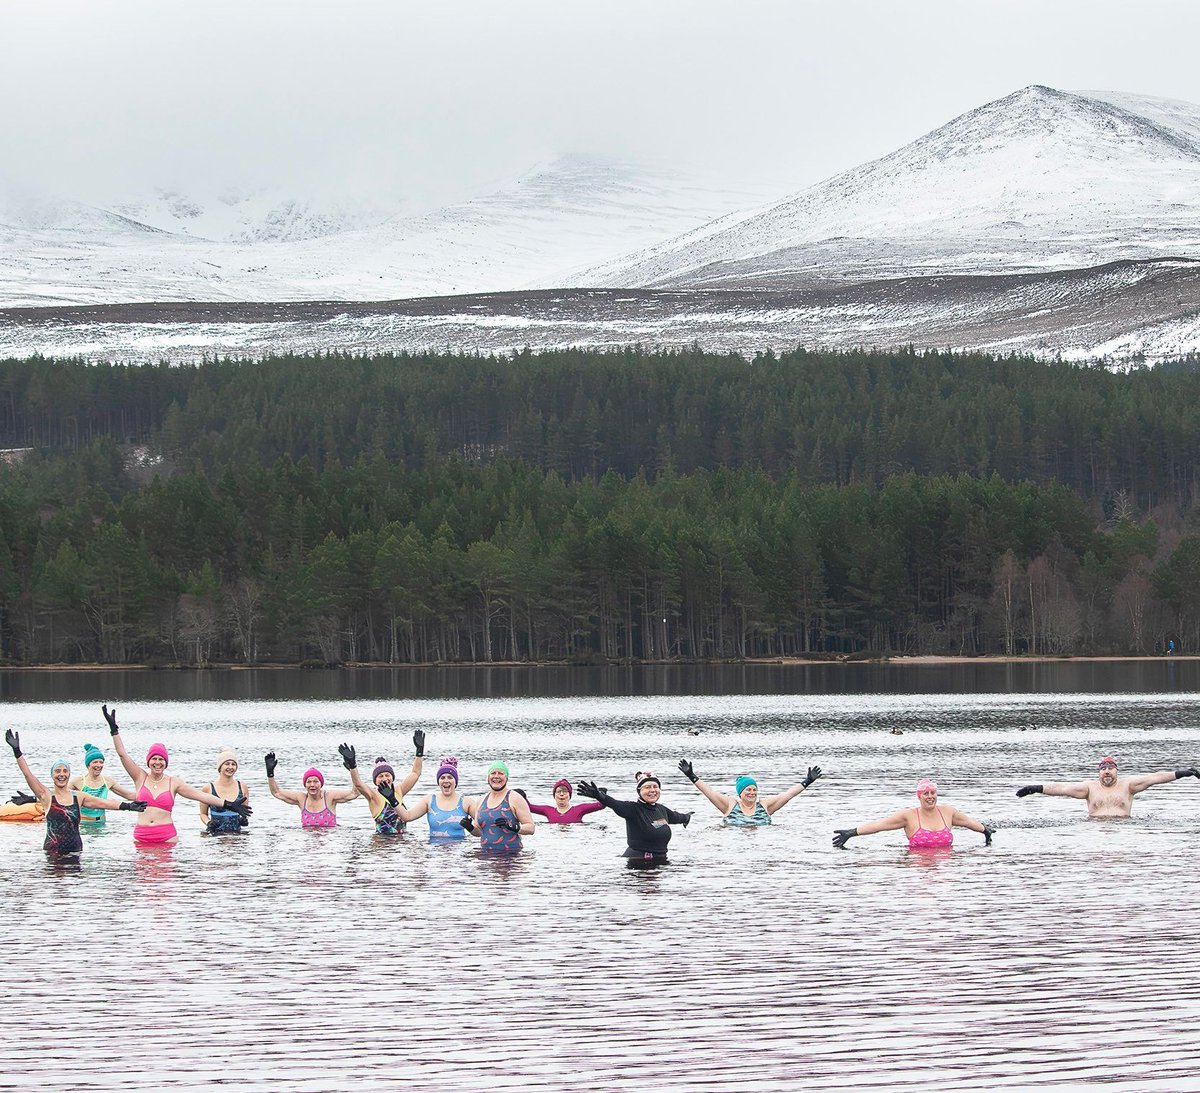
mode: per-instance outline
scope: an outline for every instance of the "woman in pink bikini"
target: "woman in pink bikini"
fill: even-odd
[[[265,767],[270,791],[275,798],[300,808],[301,826],[307,828],[331,828],[337,826],[336,809],[338,804],[354,799],[360,792],[352,786],[346,789],[326,789],[324,776],[317,768],[309,768],[302,776],[303,792],[281,788],[275,779],[274,773],[277,766],[277,759],[274,752],[269,752],[265,757]]]
[[[229,801],[192,787],[182,779],[166,773],[169,760],[167,749],[162,743],[153,743],[147,751],[146,769],[135,763],[128,754],[121,738],[115,708],[111,713],[105,704],[102,710],[109,727],[114,747],[135,788],[135,801],[144,802],[146,807],[133,831],[134,842],[141,845],[175,845],[178,834],[172,819],[174,799],[179,796],[219,809],[236,812],[249,817],[252,808],[244,801]]]
[[[920,805],[916,808],[903,809],[886,818],[849,829],[837,829],[833,837],[834,848],[843,848],[850,838],[885,831],[903,829],[908,837],[910,850],[938,850],[951,848],[953,843],[952,827],[962,827],[984,834],[985,845],[990,845],[994,829],[951,806],[938,806],[938,789],[936,783],[926,777],[917,782],[916,795]]]

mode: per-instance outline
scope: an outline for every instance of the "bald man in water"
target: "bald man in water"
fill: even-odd
[[[1089,818],[1128,818],[1131,814],[1133,796],[1152,786],[1190,776],[1200,778],[1200,771],[1195,767],[1124,777],[1118,776],[1116,760],[1107,755],[1098,762],[1098,777],[1083,782],[1073,783],[1049,783],[1023,786],[1015,792],[1019,798],[1035,793],[1083,799],[1087,801]]]

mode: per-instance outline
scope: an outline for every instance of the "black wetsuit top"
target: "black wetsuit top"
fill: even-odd
[[[659,803],[651,805],[641,801],[623,801],[601,794],[600,801],[626,821],[626,837],[629,844],[623,856],[630,858],[665,858],[671,835],[670,824],[688,825],[692,814],[676,812]]]

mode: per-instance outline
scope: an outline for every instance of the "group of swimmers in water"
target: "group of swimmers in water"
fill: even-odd
[[[355,747],[343,743],[338,750],[351,781],[347,788],[328,787],[323,772],[311,767],[301,777],[302,790],[283,789],[274,777],[279,763],[273,751],[264,756],[268,787],[274,797],[299,809],[302,828],[331,828],[337,826],[337,807],[358,797],[365,799],[379,835],[401,834],[409,824],[425,816],[431,840],[478,838],[483,849],[509,853],[522,849],[522,838],[535,832],[534,815],[551,824],[573,824],[605,808],[626,820],[626,858],[634,865],[666,863],[672,826],[687,826],[694,813],[676,811],[661,803],[662,781],[650,771],[636,772],[634,800],[618,799],[593,781],[555,781],[550,804],[531,803],[522,789],[509,788],[509,768],[501,761],[488,766],[486,791],[475,797],[461,793],[457,758],[442,758],[436,773],[437,789],[405,804],[423,771],[425,733],[419,729],[412,735],[415,753],[411,768],[399,781],[393,766],[380,756],[374,762],[369,783],[360,774]],[[35,802],[43,808],[46,826],[45,851],[54,856],[78,855],[82,849],[81,829],[104,824],[108,810],[137,812],[132,838],[139,845],[175,845],[179,835],[172,818],[176,796],[197,802],[206,831],[214,835],[243,833],[252,813],[249,787],[236,776],[240,765],[234,750],[223,746],[216,756],[216,777],[200,790],[168,772],[169,754],[162,742],[149,746],[144,767],[128,756],[114,711],[102,706],[114,748],[134,786],[132,791],[104,773],[105,754],[93,744],[84,744],[84,773],[73,777],[66,759],[51,763],[49,787],[37,779],[22,752],[18,734],[10,729],[4,736],[34,797],[14,796],[14,802]],[[835,830],[832,845],[842,849],[851,838],[903,828],[911,850],[950,849],[955,826],[981,833],[989,846],[995,829],[951,806],[939,805],[937,784],[926,777],[916,784],[917,806],[855,827]],[[1096,778],[1074,783],[1024,785],[1015,792],[1021,798],[1038,793],[1086,800],[1091,818],[1129,817],[1134,796],[1154,785],[1200,774],[1196,766],[1122,778],[1112,757],[1101,758]],[[729,826],[752,827],[771,824],[773,815],[823,776],[820,766],[810,766],[804,780],[775,795],[761,796],[756,779],[746,774],[736,779],[733,795],[720,792],[701,779],[688,759],[682,759],[677,768],[720,813]],[[587,802],[571,804],[575,792]]]

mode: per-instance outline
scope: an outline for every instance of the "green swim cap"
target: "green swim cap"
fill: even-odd
[[[504,762],[496,761],[491,764],[488,768],[487,774],[490,776],[491,773],[498,770],[503,772],[508,779],[509,775],[509,768]]]

